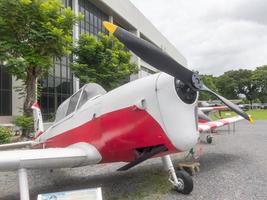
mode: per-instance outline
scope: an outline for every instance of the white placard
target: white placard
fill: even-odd
[[[101,188],[89,188],[91,189],[76,190],[70,191],[66,191],[53,193],[39,194],[37,200],[102,200],[102,193]]]

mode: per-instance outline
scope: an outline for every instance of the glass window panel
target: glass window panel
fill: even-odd
[[[48,95],[48,113],[55,113],[55,97],[52,95]]]
[[[94,17],[94,26],[97,27],[97,23],[98,19],[96,15]]]
[[[48,102],[47,95],[46,93],[43,93],[41,96],[40,100],[41,104],[40,102],[41,108],[45,108],[47,109],[42,109],[43,114],[44,113],[48,113],[48,108],[47,110],[48,106]]]
[[[0,91],[2,88],[2,78],[3,80],[2,75],[2,67],[0,65]],[[0,103],[0,105],[1,105],[1,104]]]
[[[61,69],[62,70],[61,73],[62,77],[61,75],[62,78],[67,78],[67,67],[63,65]]]
[[[49,91],[48,84],[48,78],[44,78],[38,82],[40,83],[42,90],[42,92],[45,93]]]
[[[79,11],[82,13],[84,13],[84,10],[83,1],[79,1],[79,6],[80,4],[79,9]]]
[[[3,100],[2,95],[2,90],[0,90],[0,116],[4,115],[2,113]]]
[[[2,85],[1,89],[10,90],[11,88],[11,83],[12,79],[10,75],[7,73],[5,69],[2,69],[2,76],[1,74]]]
[[[79,99],[80,93],[81,95],[81,90],[80,90],[70,98],[69,106],[67,111],[66,116],[74,112]]]
[[[90,13],[90,24],[93,25],[94,23],[94,17],[93,13]]]
[[[47,88],[47,92],[52,93],[54,92],[54,78],[52,77],[48,77],[47,79],[48,83]]]
[[[11,95],[11,91],[2,91],[2,96],[1,94],[2,102],[2,115],[5,116],[11,115],[11,104],[12,100]]]
[[[61,65],[66,65],[68,57],[65,56],[61,58]]]
[[[94,32],[93,30],[94,35],[97,35],[98,34],[98,30],[95,26],[94,28]]]
[[[54,61],[55,64],[60,64],[61,59],[59,58],[55,58]]]
[[[89,22],[90,18],[90,14],[88,10],[85,10],[85,14],[84,19],[86,22]]]
[[[64,93],[61,97],[61,103],[64,102],[68,97],[69,99],[69,95],[64,95]]]
[[[102,21],[99,17],[98,20],[98,28],[100,32],[102,28]]]
[[[55,88],[57,93],[61,93],[61,79],[59,78],[55,78]]]
[[[55,76],[60,77],[61,77],[61,68],[60,64],[56,64],[55,67]]]
[[[94,26],[90,24],[90,32],[92,32],[93,34]]]
[[[80,28],[83,29],[85,27],[85,23],[83,19],[80,24]]]
[[[0,66],[0,116],[8,116],[12,114],[12,78],[2,66]]]
[[[70,87],[71,83],[71,82],[68,81],[63,79],[62,81],[61,88],[61,93],[64,94],[70,94],[71,92],[71,85]]]

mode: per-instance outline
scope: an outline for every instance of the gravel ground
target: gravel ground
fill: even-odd
[[[267,121],[257,121],[252,125],[247,122],[243,121],[236,125],[236,133],[228,134],[225,127],[220,129],[214,137],[214,143],[210,145],[203,143],[204,154],[199,159],[200,165],[200,172],[193,177],[194,181],[194,189],[192,193],[186,196],[179,194],[173,190],[167,179],[167,174],[163,171],[160,159],[152,159],[131,170],[124,172],[115,172],[123,163],[108,164],[71,169],[59,169],[52,172],[48,170],[35,170],[29,171],[29,181],[32,199],[36,199],[37,194],[50,192],[71,190],[102,186],[103,199],[162,199],[166,200],[179,199],[207,199],[222,199],[263,200],[267,199]],[[0,172],[0,200],[6,200],[19,199],[18,178],[16,172]],[[174,162],[177,162],[177,156],[173,156]]]

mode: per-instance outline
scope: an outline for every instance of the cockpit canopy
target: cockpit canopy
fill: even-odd
[[[90,83],[85,85],[79,90],[69,98],[64,101],[58,108],[56,113],[56,117],[55,122],[57,122],[74,112],[76,110],[80,108],[89,100],[95,99],[96,98],[106,93],[105,89],[101,86],[95,83]]]

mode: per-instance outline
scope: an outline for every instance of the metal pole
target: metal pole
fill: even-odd
[[[178,184],[178,180],[176,175],[175,170],[170,157],[169,155],[165,155],[167,156],[163,156],[162,159],[163,164],[165,169],[166,170],[168,171],[173,180],[170,180],[173,184],[177,186]]]
[[[29,197],[29,189],[27,175],[27,170],[23,168],[18,170],[19,176],[19,180],[20,196],[20,200],[27,200],[31,199]]]
[[[73,28],[73,35],[74,43],[76,43],[79,39],[79,24],[75,24]],[[73,0],[72,3],[72,9],[75,15],[78,16],[79,10],[79,4],[78,0]],[[74,91],[72,92],[75,92],[79,90],[80,81],[78,77],[73,76],[73,89]],[[76,59],[75,56],[73,57],[74,61]]]
[[[230,134],[230,124],[228,124],[228,134]]]

